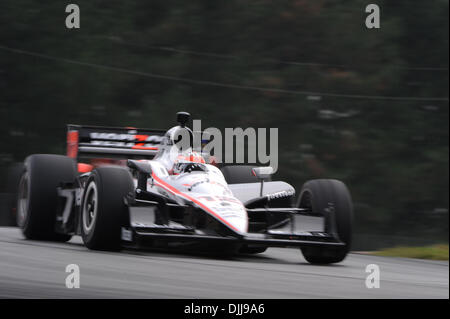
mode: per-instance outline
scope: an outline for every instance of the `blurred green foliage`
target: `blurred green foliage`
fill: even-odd
[[[356,233],[392,234],[448,240],[448,154],[448,100],[432,100],[448,97],[448,1],[376,1],[381,8],[381,28],[368,30],[364,24],[367,1],[355,0],[279,0],[153,1],[75,0],[81,10],[81,28],[69,30],[65,27],[65,1],[5,0],[0,3],[0,46],[48,55],[44,57],[0,49],[0,156],[4,163],[22,160],[28,153],[65,152],[65,123],[166,128],[173,125],[175,111],[187,110],[206,127],[278,127],[280,136],[280,161],[278,177],[298,187],[308,178],[340,178],[349,185],[355,202]],[[283,92],[250,90],[241,87],[257,87],[296,91],[375,96],[416,97],[420,99],[402,100],[337,97],[324,94],[291,94]],[[124,70],[239,86],[232,88],[124,72]],[[93,64],[83,66],[72,61]],[[113,71],[102,66],[120,68]]]

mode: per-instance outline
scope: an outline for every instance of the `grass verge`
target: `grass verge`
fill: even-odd
[[[442,260],[449,260],[449,244],[438,244],[436,245],[427,246],[421,247],[412,247],[402,246],[384,249],[382,250],[373,252],[373,255],[382,256],[396,257],[415,258],[421,259]]]

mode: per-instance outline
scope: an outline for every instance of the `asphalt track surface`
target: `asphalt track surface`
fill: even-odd
[[[379,257],[357,254],[351,254],[340,264],[329,266],[317,266],[308,264],[297,249],[270,248],[263,254],[252,256],[238,256],[231,258],[216,258],[209,256],[191,255],[160,251],[141,251],[101,252],[91,251],[83,246],[79,237],[74,237],[69,243],[55,243],[24,240],[18,228],[0,228],[0,298],[283,298],[449,298],[449,262],[416,260],[412,259]],[[66,275],[65,269],[68,264],[77,264],[80,269],[80,289],[68,289],[65,285]],[[367,264],[377,264],[380,269],[380,288],[366,289],[365,280],[367,275],[365,271]]]

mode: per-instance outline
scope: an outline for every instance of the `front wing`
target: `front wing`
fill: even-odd
[[[269,229],[258,232],[239,233],[230,232],[226,235],[220,234],[203,229],[182,225],[178,223],[171,222],[167,225],[161,225],[131,221],[129,227],[122,227],[122,239],[124,246],[130,246],[135,247],[144,246],[149,242],[153,242],[156,240],[171,242],[193,242],[242,244],[254,246],[277,247],[296,247],[319,246],[344,246],[345,244],[339,240],[333,225],[328,232],[324,231],[323,227],[317,227],[318,224],[324,225],[324,217],[315,215],[305,209],[297,208],[260,208],[256,209],[248,209],[248,213],[255,214],[280,213],[288,215],[290,221],[281,228]],[[311,219],[315,219],[315,226],[312,226],[313,230],[308,230],[303,227],[299,229],[298,225],[303,225],[302,219],[311,225]],[[129,204],[131,215],[134,207],[138,206],[142,206],[142,202],[134,206]]]

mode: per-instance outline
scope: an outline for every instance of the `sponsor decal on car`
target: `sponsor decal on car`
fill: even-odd
[[[162,139],[162,136],[155,135],[135,134],[116,133],[94,132],[89,133],[90,140],[90,144],[94,145],[105,146],[116,146],[129,147],[139,149],[159,149],[155,146],[159,145]]]

